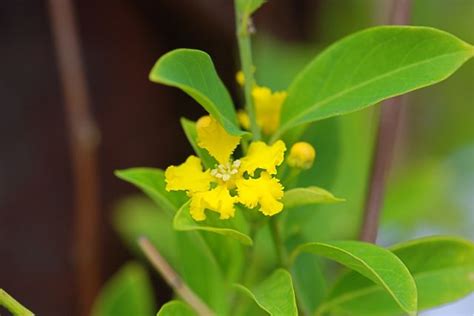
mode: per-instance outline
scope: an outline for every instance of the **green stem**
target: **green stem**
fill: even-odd
[[[278,224],[277,218],[276,217],[272,217],[269,223],[273,242],[277,258],[278,264],[281,267],[287,267],[286,253]]]
[[[261,137],[260,129],[257,124],[255,110],[252,97],[252,89],[255,83],[252,67],[253,68],[251,45],[250,34],[248,26],[250,19],[249,15],[240,16],[237,6],[237,1],[235,1],[235,9],[236,29],[239,51],[241,65],[245,80],[244,81],[244,93],[247,113],[248,113],[251,125],[251,131],[255,140],[259,140]]]
[[[6,292],[2,289],[0,289],[0,306],[4,307],[8,310],[14,315],[19,316],[33,316],[34,314],[26,308],[23,306]]]

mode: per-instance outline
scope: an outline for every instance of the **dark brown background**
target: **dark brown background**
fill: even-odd
[[[68,147],[62,96],[49,22],[47,1],[15,0],[0,3],[0,155],[0,285],[39,315],[76,315],[77,308],[73,269],[72,237],[73,219],[71,165]],[[211,54],[223,79],[229,87],[234,87],[235,55],[232,2],[227,0],[185,1],[163,0],[100,0],[75,0],[88,83],[92,95],[93,111],[101,132],[99,152],[102,207],[101,219],[102,281],[106,280],[130,254],[124,249],[108,223],[115,200],[135,189],[113,177],[113,170],[133,166],[154,166],[163,167],[184,157],[189,151],[178,122],[180,116],[195,118],[203,113],[190,98],[175,90],[155,85],[147,81],[147,75],[156,58],[172,48],[191,47],[205,50]],[[294,1],[272,0],[256,17],[258,25],[287,40],[301,40],[307,37],[307,21],[317,18],[318,1]],[[161,295],[158,299],[163,302],[169,295],[162,283],[155,279]]]

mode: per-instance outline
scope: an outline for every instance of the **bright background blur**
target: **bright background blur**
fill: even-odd
[[[17,0],[0,2],[0,98],[0,285],[40,315],[76,315],[77,305],[73,266],[74,258],[72,242],[73,212],[71,167],[62,95],[50,30],[46,1]],[[147,75],[155,60],[170,49],[181,47],[199,48],[210,53],[222,78],[235,98],[238,94],[233,75],[238,68],[231,1],[214,0],[184,1],[162,0],[75,0],[76,9],[94,114],[101,132],[99,155],[102,210],[100,223],[102,280],[106,280],[131,254],[125,249],[111,225],[114,207],[117,201],[135,190],[113,176],[113,170],[135,166],[153,166],[163,168],[182,159],[191,152],[178,121],[181,116],[195,119],[204,113],[199,106],[181,92],[147,82]],[[470,61],[445,82],[409,94],[404,109],[383,214],[378,243],[386,245],[420,236],[436,234],[452,234],[474,239],[474,62]],[[295,74],[324,47],[352,32],[388,21],[388,0],[270,0],[256,15],[255,59],[258,83],[277,89],[285,89]],[[316,123],[306,135],[317,143],[318,162],[302,183],[310,180],[347,199],[345,203],[324,211],[298,214],[309,218],[303,229],[310,239],[354,238],[358,233],[373,144],[373,135],[378,109],[372,108],[357,113]],[[413,0],[412,24],[436,27],[449,32],[470,43],[474,43],[474,0]],[[474,310],[474,295],[459,302],[423,315],[471,316]],[[163,283],[155,277],[158,300],[162,304],[171,296]]]

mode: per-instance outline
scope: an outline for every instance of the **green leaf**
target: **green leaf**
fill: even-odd
[[[288,91],[288,96],[282,107],[280,134],[298,125],[338,115],[347,114],[377,103],[385,99],[431,85],[447,78],[466,61],[474,55],[474,48],[450,34],[436,29],[425,27],[393,26],[382,26],[365,30],[347,37],[334,44],[318,56],[295,78]]]
[[[236,7],[238,11],[239,16],[249,16],[259,8],[267,1],[263,0],[236,0]]]
[[[313,315],[316,308],[322,301],[327,294],[328,288],[326,279],[324,274],[325,270],[323,268],[320,258],[308,253],[303,253],[296,258],[290,269],[296,294],[298,298],[298,306],[304,315]],[[290,251],[306,241],[300,234],[294,234],[286,242],[286,249]]]
[[[121,179],[131,183],[138,187],[158,204],[162,208],[172,214],[174,214],[179,207],[186,201],[186,197],[184,193],[180,192],[169,192],[165,190],[166,185],[163,171],[159,169],[142,167],[128,169],[115,171],[115,175]]]
[[[186,304],[182,302],[177,300],[173,300],[163,305],[157,314],[157,316],[197,316],[197,314]]]
[[[128,316],[132,315],[141,316],[146,316],[153,315],[156,310],[153,295],[153,291],[145,269],[137,263],[128,263],[116,274],[108,281],[100,293],[94,305],[92,313],[93,316]]]
[[[217,120],[218,120],[228,133],[238,136],[242,136],[249,133],[240,130],[238,126],[235,110],[230,95],[215,70],[212,60],[208,54],[200,50],[186,49],[177,49],[163,55],[156,63],[150,73],[149,78],[151,81],[179,88],[196,100],[208,112]]]
[[[335,261],[361,274],[375,283],[383,287],[388,292],[391,297],[402,309],[410,315],[416,315],[417,309],[417,291],[415,283],[408,269],[399,258],[389,251],[376,245],[355,241],[333,241],[329,242],[313,242],[301,245],[294,252],[292,256],[294,258],[299,254],[303,252],[314,253]]]
[[[474,243],[460,238],[445,236],[434,236],[401,243],[390,248],[389,249],[402,260],[411,272],[417,285],[418,295],[418,309],[423,310],[449,303],[468,295],[474,291]],[[346,311],[355,316],[371,315],[378,316],[401,314],[401,310],[388,296],[385,291],[354,272],[349,272],[341,277],[336,283],[325,303],[327,311],[333,308]]]
[[[297,188],[286,191],[282,200],[285,208],[289,208],[308,205],[321,204],[325,204],[336,203],[346,201],[343,199],[337,198],[331,193],[324,189],[314,186],[304,188]]]
[[[200,230],[220,234],[238,240],[244,245],[251,246],[253,243],[252,239],[246,234],[237,230],[237,226],[242,226],[244,220],[238,211],[236,213],[234,218],[225,220],[220,220],[216,215],[211,212],[208,212],[206,220],[198,222],[191,217],[189,210],[189,201],[181,207],[176,214],[173,221],[173,226],[176,230],[183,231],[193,231]]]
[[[280,316],[297,316],[298,314],[296,303],[295,295],[291,278],[291,276],[285,269],[278,269],[273,274],[258,285],[255,289],[251,290],[244,286],[239,284],[235,284],[236,287],[251,298],[257,304],[271,315]]]
[[[114,227],[128,247],[136,254],[142,256],[142,252],[138,246],[137,241],[141,236],[146,236],[150,241],[160,252],[172,266],[177,267],[179,263],[176,252],[176,233],[172,227],[172,217],[158,208],[152,201],[143,196],[133,196],[120,200],[114,213],[113,222]]]
[[[216,164],[216,160],[210,155],[206,149],[202,148],[197,145],[197,135],[196,126],[195,122],[189,120],[181,117],[181,124],[187,138],[194,150],[197,155],[201,158],[202,162],[206,168],[213,168]]]

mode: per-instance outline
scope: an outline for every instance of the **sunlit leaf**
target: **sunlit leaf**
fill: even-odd
[[[345,200],[336,197],[328,191],[318,187],[313,186],[305,188],[297,188],[286,191],[282,200],[282,201],[286,208],[317,204],[327,204],[341,202]]]
[[[206,53],[202,51],[190,49],[177,49],[163,55],[156,63],[150,73],[149,77],[151,81],[179,88],[185,92],[203,106],[205,110],[209,113],[222,124],[226,131],[233,135],[241,136],[247,133],[238,128],[235,110],[230,95],[215,70],[211,57]]]
[[[359,273],[373,282],[381,286],[400,307],[404,311],[410,315],[416,315],[417,309],[417,291],[415,283],[408,269],[399,258],[389,251],[376,245],[355,241],[332,241],[330,242],[313,242],[301,245],[293,252],[293,258],[303,252],[313,253],[335,261]]]
[[[403,261],[414,277],[418,292],[418,309],[423,310],[452,302],[474,292],[474,243],[460,238],[444,236],[434,236],[401,243],[390,248],[389,249]],[[329,311],[334,308],[345,311],[355,316],[387,316],[400,314],[402,311],[382,288],[375,285],[359,274],[350,271],[339,279],[324,304],[324,309]]]
[[[251,298],[257,304],[271,315],[278,316],[297,316],[298,314],[296,303],[295,295],[291,278],[291,275],[286,270],[278,269],[271,276],[266,279],[254,289],[249,289],[243,285],[237,284],[236,287]]]
[[[425,27],[391,26],[382,26],[365,30],[349,36],[337,42],[317,56],[296,78],[290,86],[287,98],[282,108],[280,134],[298,125],[334,116],[356,111],[391,97],[434,84],[447,78],[466,61],[474,55],[474,48],[450,34],[436,29]]]
[[[220,234],[238,240],[243,244],[249,246],[253,244],[252,239],[247,234],[237,230],[237,227],[242,225],[237,224],[243,220],[237,211],[234,219],[221,220],[216,217],[215,214],[208,214],[206,221],[196,222],[191,216],[189,210],[189,202],[181,207],[176,214],[173,221],[173,226],[176,230],[185,231],[205,231]]]

